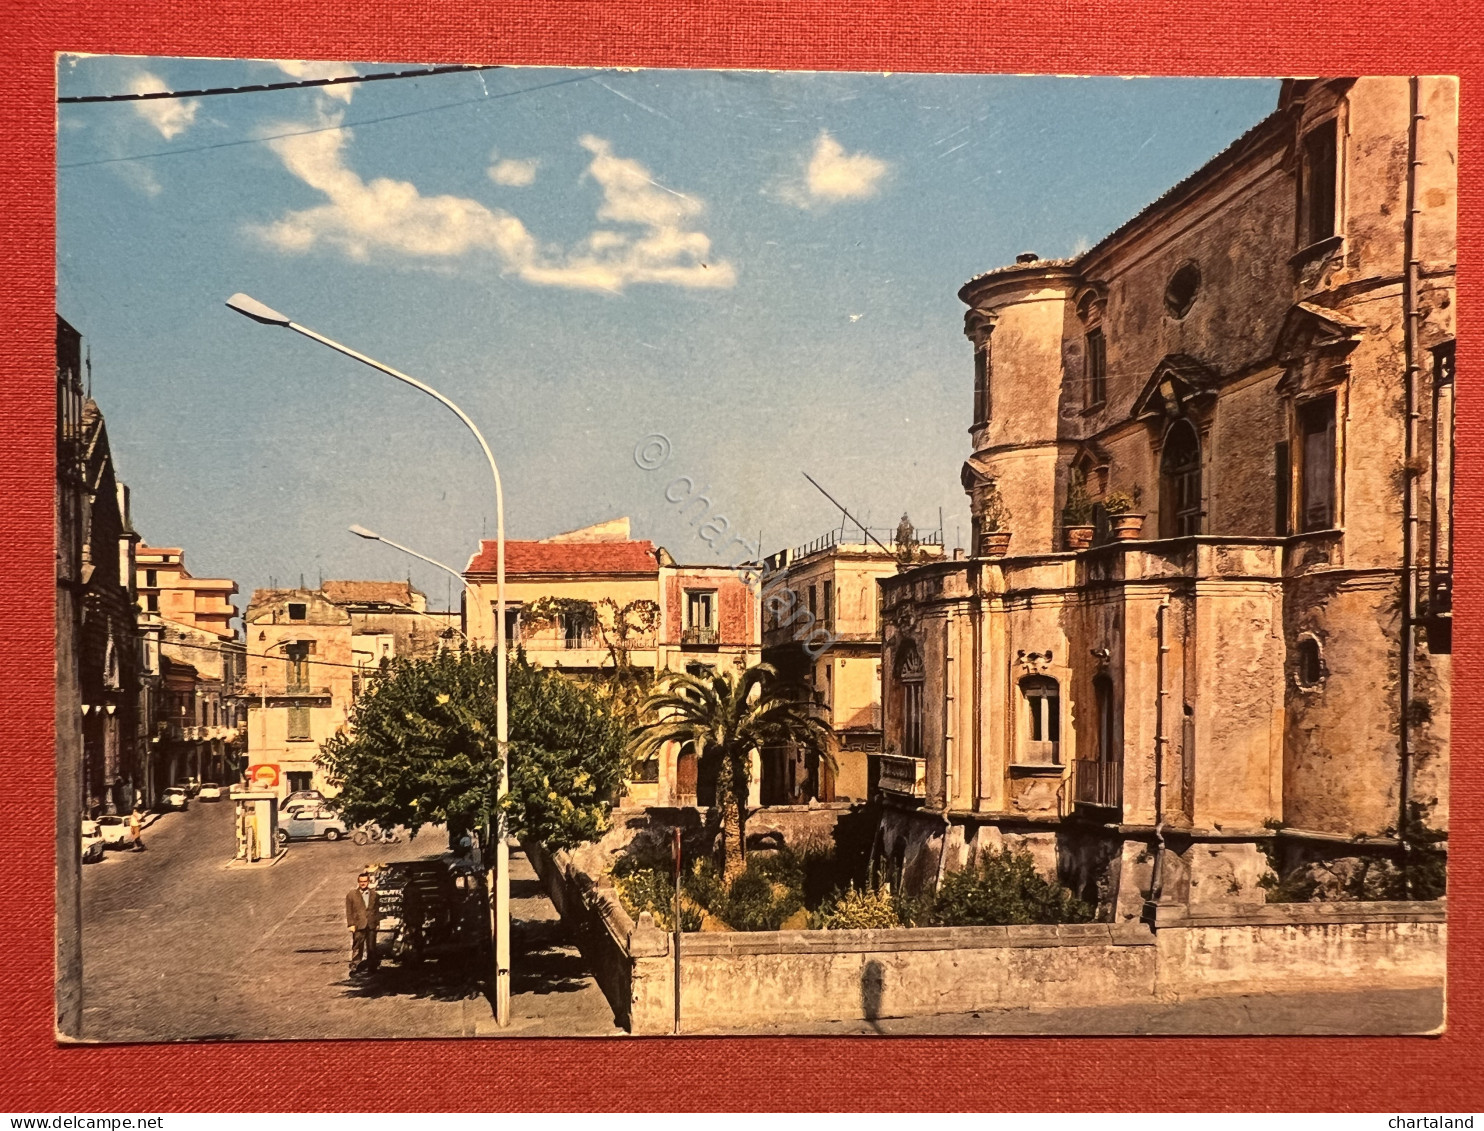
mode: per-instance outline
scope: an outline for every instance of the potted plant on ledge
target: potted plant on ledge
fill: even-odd
[[[980,532],[978,552],[980,556],[991,558],[1003,558],[1007,553],[1012,532],[1006,528],[1010,519],[1010,515],[996,484],[990,483],[982,497],[983,501],[978,515]]]
[[[1083,472],[1074,468],[1069,479],[1067,499],[1062,514],[1062,521],[1067,550],[1076,551],[1089,548],[1095,531],[1092,522],[1092,501],[1087,492]]]
[[[1101,503],[1108,516],[1111,535],[1114,540],[1119,541],[1134,540],[1140,537],[1145,517],[1144,513],[1136,513],[1135,508],[1140,504],[1141,492],[1136,486],[1132,492],[1120,491],[1110,492]]]

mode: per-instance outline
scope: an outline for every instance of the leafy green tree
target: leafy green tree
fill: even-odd
[[[794,742],[832,762],[826,743],[827,727],[811,713],[809,704],[779,678],[777,670],[761,663],[739,674],[729,670],[707,678],[673,671],[664,674],[657,689],[643,702],[644,723],[635,731],[634,751],[641,758],[655,757],[666,743],[691,744],[703,762],[710,761],[716,768],[717,801],[721,811],[725,852],[723,873],[728,887],[745,869],[745,823],[751,755],[765,746]]]
[[[353,708],[348,732],[337,734],[323,745],[320,761],[341,791],[336,804],[349,823],[403,824],[414,832],[428,823],[481,831],[496,812],[500,763],[496,721],[497,657],[490,649],[447,651],[427,660],[396,659],[375,678]],[[556,849],[596,839],[607,828],[609,802],[622,776],[628,733],[596,690],[530,665],[519,651],[510,661],[508,676],[510,787],[507,806],[511,830]]]

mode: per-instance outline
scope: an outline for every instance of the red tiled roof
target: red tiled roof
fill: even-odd
[[[564,542],[520,541],[506,540],[505,547],[507,575],[532,574],[591,574],[604,575],[642,573],[655,574],[659,570],[656,549],[651,541]],[[496,570],[496,541],[484,540],[464,571],[466,575],[482,574],[493,575]]]
[[[321,590],[327,600],[335,604],[383,604],[412,605],[413,589],[406,581],[327,580],[322,583]]]

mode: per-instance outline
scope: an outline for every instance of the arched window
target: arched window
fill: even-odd
[[[1199,435],[1189,419],[1175,421],[1166,434],[1161,459],[1161,537],[1182,537],[1201,533],[1202,506],[1201,455]]]
[[[1298,642],[1296,657],[1296,680],[1303,687],[1315,687],[1321,682],[1323,675],[1322,655],[1318,640],[1312,636],[1305,635]]]
[[[1027,676],[1019,682],[1024,705],[1023,756],[1022,760],[1029,763],[1052,764],[1059,762],[1059,747],[1061,720],[1059,686],[1054,679],[1044,676]]]
[[[924,673],[920,656],[915,646],[909,643],[902,647],[897,666],[897,678],[901,689],[902,749],[903,756],[915,758],[922,757],[923,744],[922,699]]]
[[[1099,675],[1094,678],[1093,683],[1096,705],[1097,729],[1097,760],[1104,763],[1121,761],[1120,737],[1116,727],[1113,679],[1106,675]]]

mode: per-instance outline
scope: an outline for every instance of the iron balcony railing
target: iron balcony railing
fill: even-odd
[[[1074,764],[1074,799],[1076,803],[1098,807],[1122,810],[1123,763],[1119,761],[1078,760]]]
[[[926,796],[925,783],[925,759],[893,755],[881,755],[880,762],[879,788],[884,791],[910,797],[922,798]]]
[[[690,627],[682,630],[682,643],[690,645],[713,645],[718,643],[718,633],[715,627]]]

